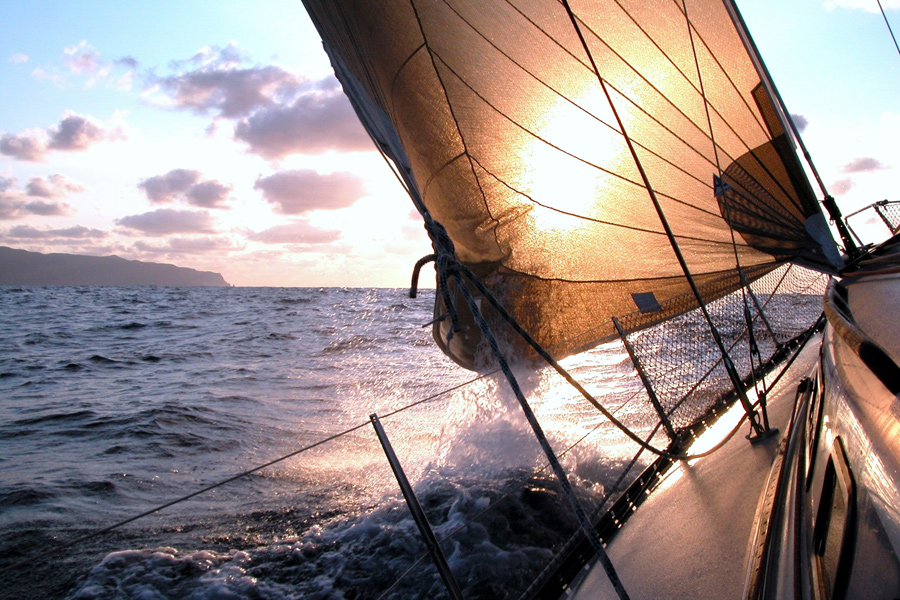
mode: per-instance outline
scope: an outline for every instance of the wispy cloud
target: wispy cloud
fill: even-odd
[[[135,57],[127,56],[110,60],[105,58],[87,40],[83,40],[76,45],[64,48],[62,52],[62,64],[52,65],[40,65],[33,69],[32,76],[40,80],[50,81],[60,88],[65,89],[78,81],[83,82],[84,87],[89,88],[101,83],[122,90],[129,90],[139,64]]]
[[[14,53],[9,57],[9,62],[16,64],[21,64],[29,62],[29,56],[25,54],[21,53]]]
[[[844,195],[848,193],[854,186],[855,188],[855,184],[850,178],[846,178],[837,181],[833,183],[829,186],[829,190],[836,195]]]
[[[356,175],[344,172],[321,174],[313,170],[287,170],[257,179],[254,188],[261,191],[264,198],[275,206],[277,212],[291,215],[302,214],[310,211],[324,209],[328,210],[349,207],[366,193],[362,180]]]
[[[221,253],[240,249],[244,247],[227,236],[194,236],[190,237],[172,237],[158,242],[138,241],[133,245],[133,249],[146,256],[161,256],[175,254],[192,254]]]
[[[870,157],[860,157],[862,158],[857,158],[841,167],[841,172],[846,173],[868,172],[872,171],[889,169],[889,166],[874,158]]]
[[[249,235],[247,239],[269,244],[307,244],[312,245],[332,243],[341,237],[340,231],[322,229],[312,225],[306,221],[299,221],[293,223],[275,226]]]
[[[108,232],[82,226],[75,226],[66,228],[50,229],[38,229],[29,225],[21,225],[13,227],[4,233],[3,237],[7,239],[26,240],[73,240],[102,239],[108,237]]]
[[[84,151],[101,142],[123,140],[126,136],[121,126],[114,125],[108,126],[88,115],[83,115],[70,111],[66,111],[58,124],[45,129],[38,128],[26,130],[18,134],[3,133],[0,137],[0,154],[27,161],[43,161],[49,152],[54,151],[75,152]]]
[[[108,66],[105,62],[101,60],[100,53],[95,50],[86,40],[82,40],[79,44],[63,49],[64,61],[69,70],[73,73],[78,74],[84,74],[92,76],[103,76],[108,74]]]
[[[214,221],[207,211],[198,211],[167,209],[159,209],[154,211],[136,215],[127,216],[116,220],[116,224],[124,228],[155,236],[164,236],[177,233],[215,233]]]

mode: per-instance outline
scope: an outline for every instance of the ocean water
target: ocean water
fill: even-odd
[[[466,598],[518,598],[576,526],[511,395],[494,375],[478,379],[443,356],[430,339],[432,292],[410,300],[405,290],[272,288],[0,288],[0,568],[5,568],[0,596],[15,598],[328,598],[439,598],[447,595],[405,505],[368,417],[377,413],[419,497]],[[520,380],[586,507],[601,500],[637,451],[555,375],[522,368]],[[567,367],[597,396],[637,429],[645,425],[637,398],[641,386],[620,346],[608,345],[567,361]],[[109,532],[56,552],[61,545],[290,453],[290,458]]]

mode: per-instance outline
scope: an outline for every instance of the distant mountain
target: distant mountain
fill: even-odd
[[[45,286],[59,285],[64,286],[122,286],[145,285],[170,286],[229,286],[220,273],[202,271],[165,264],[128,260],[115,256],[101,257],[55,253],[45,254],[0,246],[0,285]]]

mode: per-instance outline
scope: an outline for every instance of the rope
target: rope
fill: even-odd
[[[507,499],[520,488],[512,488],[502,494],[492,503],[470,517],[464,522],[441,537],[438,541],[441,545],[463,530],[483,515],[494,509],[500,503]],[[639,449],[637,453],[609,491],[599,503],[592,516],[596,516],[608,500],[614,490],[618,488],[624,478],[634,465],[643,450]],[[420,563],[430,554],[425,552],[384,592],[376,600],[382,600],[392,590]],[[593,434],[601,427],[602,423],[600,423],[559,453],[560,458],[566,455]],[[546,571],[557,561],[560,556],[559,552],[528,589],[535,586]],[[546,463],[532,472],[528,479],[531,479],[548,469],[550,463]],[[637,395],[636,391],[612,412],[616,413],[632,401]],[[659,424],[651,433],[650,438],[659,430]],[[520,598],[527,598],[528,590]],[[574,535],[575,540],[579,539]],[[567,543],[571,542],[573,537]]]
[[[542,430],[496,340],[479,309],[475,300],[468,288],[463,282],[461,274],[455,274],[454,277],[461,289],[468,305],[501,368],[521,407],[523,412],[563,489],[564,494],[572,507],[581,526],[610,581],[621,600],[628,600],[629,597],[621,582],[597,532],[592,525],[576,497],[566,474]]]
[[[453,326],[447,336],[449,340],[455,332],[460,330],[458,311],[450,295],[449,282],[451,278],[462,292],[466,302],[481,331],[483,339],[487,341],[529,424],[562,488],[564,494],[575,513],[577,519],[621,600],[628,600],[628,596],[609,558],[597,533],[577,499],[568,478],[521,389],[499,345],[470,290],[463,280],[464,276],[475,284],[481,290],[487,291],[471,270],[456,259],[455,246],[443,226],[426,213],[423,217],[435,251],[435,264],[438,288]],[[497,301],[491,295],[490,299],[493,305]]]

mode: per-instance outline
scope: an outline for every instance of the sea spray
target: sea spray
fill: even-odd
[[[95,597],[374,598],[385,591],[395,598],[440,597],[443,591],[367,419],[376,411],[399,455],[468,598],[517,597],[575,526],[552,478],[539,471],[544,461],[506,384],[494,376],[443,394],[476,376],[457,368],[436,349],[424,324],[432,318],[430,298],[408,299],[403,290],[294,289],[30,288],[0,295],[0,448],[5,484],[0,501],[0,565],[31,556],[159,504],[354,427],[361,428],[290,459],[12,574],[4,584],[13,597]],[[559,385],[559,378],[545,371],[520,373],[530,401],[587,503],[595,502],[635,448],[609,436],[595,410]],[[629,367],[618,350],[600,348],[568,365],[614,407],[627,399]],[[587,433],[589,437],[575,449],[563,452]]]

